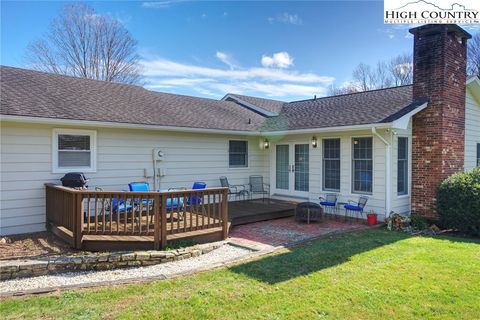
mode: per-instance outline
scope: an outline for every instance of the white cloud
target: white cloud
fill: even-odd
[[[143,2],[141,5],[141,7],[149,9],[163,9],[167,8],[171,6],[179,3],[189,1],[187,0],[164,0],[160,1],[151,1]]]
[[[287,68],[293,65],[293,58],[287,53],[289,52],[277,52],[279,53],[275,53],[271,56],[269,56],[263,55],[261,61],[261,62],[264,67],[270,67]]]
[[[280,98],[300,98],[325,95],[327,86],[334,81],[333,77],[319,75],[314,73],[304,73],[294,70],[266,67],[255,67],[240,69],[235,64],[231,56],[219,50],[215,56],[231,68],[230,69],[209,67],[183,63],[158,57],[146,57],[141,61],[146,77],[146,88],[163,91],[188,93],[193,91],[200,95],[218,98],[229,92]],[[290,65],[292,58],[282,61]],[[281,64],[277,60],[276,65]]]
[[[224,52],[218,51],[216,53],[216,57],[221,61],[230,67],[230,69],[234,69],[236,66],[236,64],[232,56]]]
[[[268,16],[267,21],[272,24],[276,22],[287,24],[297,25],[301,25],[303,24],[303,20],[296,14],[291,14],[287,12],[282,13],[284,14],[280,14],[274,17],[269,17]]]

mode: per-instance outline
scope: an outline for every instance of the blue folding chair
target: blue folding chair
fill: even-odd
[[[336,210],[338,195],[334,193],[329,193],[325,195],[325,199],[324,197],[319,197],[320,203],[320,205],[324,207],[324,211],[329,214],[334,215],[336,214]]]
[[[347,204],[344,205],[345,211],[346,209],[346,213],[345,220],[348,214],[352,212],[352,215],[356,215],[357,221],[360,215],[360,218],[364,217],[363,216],[364,207],[365,207],[368,200],[368,197],[364,196],[360,196],[358,201],[355,201],[349,200]]]

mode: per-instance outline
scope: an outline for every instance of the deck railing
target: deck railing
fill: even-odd
[[[164,192],[142,192],[108,191],[79,190],[51,184],[46,184],[46,205],[47,225],[66,229],[71,235],[74,248],[81,248],[83,235],[119,235],[128,237],[147,236],[152,236],[155,249],[164,248],[167,242],[167,235],[173,235],[206,229],[221,228],[224,240],[227,236],[228,230],[228,188],[212,188],[196,190],[180,190]]]

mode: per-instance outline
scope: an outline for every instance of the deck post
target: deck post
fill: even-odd
[[[161,195],[161,226],[160,224],[161,230],[161,248],[163,249],[166,247],[167,243],[167,205],[166,201],[167,199],[165,195]],[[171,218],[173,221],[173,216]]]
[[[227,239],[228,235],[228,189],[224,189],[222,193],[222,231],[223,235],[222,235],[224,240]]]
[[[73,193],[74,205],[74,238],[75,248],[77,249],[81,249],[82,247],[82,242],[83,220],[83,195],[80,193]]]
[[[154,203],[153,207],[154,211],[154,250],[159,250],[160,248],[160,224],[163,224],[163,222],[160,222],[160,213],[159,215],[161,199],[159,195],[157,193],[154,197]]]

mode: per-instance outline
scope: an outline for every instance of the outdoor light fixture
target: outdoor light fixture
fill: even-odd
[[[314,136],[313,136],[311,141],[312,145],[313,148],[317,148],[318,142],[316,137]]]
[[[268,140],[269,139],[264,139],[263,145],[264,147],[264,149],[269,149],[270,144]]]

